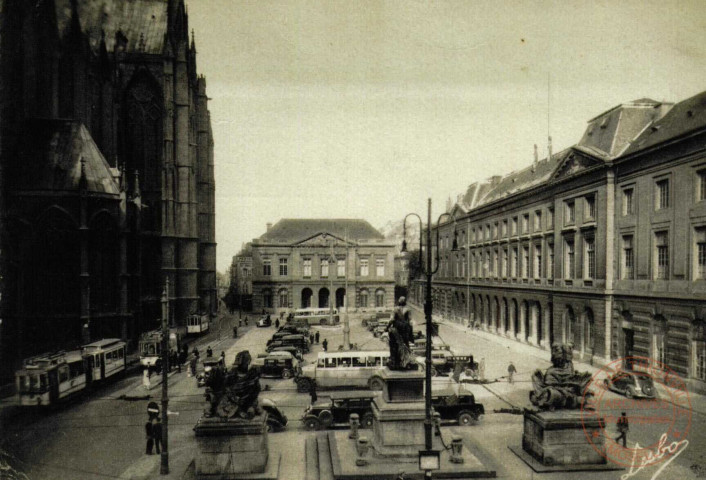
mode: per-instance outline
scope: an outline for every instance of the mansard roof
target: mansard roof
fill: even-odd
[[[168,26],[168,4],[166,0],[76,0],[78,8],[79,20],[83,31],[88,37],[90,46],[94,52],[98,52],[104,31],[107,51],[113,51],[116,40],[116,34],[119,30],[127,41],[126,51],[153,54],[159,54],[163,52],[165,37]],[[59,33],[63,35],[70,23],[72,14],[71,0],[56,0],[56,14]]]
[[[8,184],[16,191],[78,192],[80,183],[83,158],[88,192],[119,196],[120,189],[112,170],[83,124],[73,120],[54,120],[42,119],[27,121],[20,139],[16,160],[10,167]]]
[[[687,134],[706,127],[706,90],[676,104],[662,116],[654,120],[632,143],[625,153],[629,154]]]
[[[263,243],[277,243],[290,244],[297,243],[323,233],[329,234],[341,239],[347,238],[349,241],[384,240],[384,236],[364,219],[281,219],[258,239]]]

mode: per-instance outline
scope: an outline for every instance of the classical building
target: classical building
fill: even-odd
[[[676,104],[643,99],[619,105],[590,120],[580,142],[564,151],[537,159],[525,169],[470,186],[449,211],[453,219],[439,225],[441,267],[433,282],[434,311],[462,322],[478,322],[486,330],[546,349],[554,342],[572,342],[579,359],[601,363],[632,355],[653,357],[686,378],[693,389],[706,390],[706,170],[706,92]],[[416,302],[423,302],[423,282],[418,279],[410,290]],[[460,248],[452,250],[454,236]]]
[[[352,219],[282,219],[273,226],[269,225],[266,233],[252,241],[252,269],[253,307],[255,311],[277,312],[309,307],[328,307],[333,296],[335,307],[348,306],[350,311],[392,307],[394,302],[394,244],[385,240],[383,235],[364,220]]]
[[[2,43],[0,47],[0,160],[2,188],[2,286],[1,363],[8,371],[19,358],[40,351],[71,347],[86,340],[111,336],[135,340],[141,331],[155,328],[161,311],[159,300],[168,278],[173,325],[182,326],[188,313],[215,313],[216,302],[213,146],[204,77],[197,75],[195,42],[188,36],[188,21],[183,0],[49,0],[40,2],[2,1]]]
[[[237,307],[245,311],[252,311],[252,298],[253,288],[252,284],[253,278],[253,266],[252,247],[250,242],[243,246],[240,252],[233,257],[231,267],[231,291],[234,296]]]

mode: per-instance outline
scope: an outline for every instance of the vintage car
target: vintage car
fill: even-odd
[[[302,418],[306,430],[316,430],[339,426],[349,426],[349,416],[354,413],[358,414],[361,428],[371,428],[373,421],[373,416],[371,406],[372,400],[380,392],[368,391],[343,391],[339,392],[333,392],[307,407]]]
[[[293,324],[287,323],[289,324],[284,325],[279,328],[277,333],[296,334],[309,335],[310,330],[308,326],[298,326]]]
[[[257,327],[268,327],[272,325],[272,321],[269,315],[265,315],[258,319],[257,323],[256,324]]]
[[[658,394],[652,378],[645,373],[632,371],[623,371],[621,370],[604,380],[604,384],[606,388],[613,391],[624,395],[628,398],[656,398]]]
[[[467,392],[462,392],[457,395],[432,395],[432,401],[433,409],[439,414],[442,421],[456,421],[461,426],[467,426],[477,421],[485,413],[483,405],[475,402],[474,394]]]
[[[288,422],[286,415],[279,409],[274,401],[266,398],[261,398],[258,403],[262,409],[267,412],[267,420],[266,420],[268,432],[275,432],[284,430]]]
[[[285,346],[290,346],[295,347],[299,349],[304,353],[308,353],[310,349],[310,345],[308,339],[304,335],[296,334],[288,335],[275,339],[268,341],[267,344],[266,350],[268,353],[274,350],[275,348]]]
[[[224,361],[219,357],[209,357],[203,360],[203,371],[197,375],[197,386],[201,387],[205,386],[207,380],[211,372],[215,368],[225,368]]]
[[[280,378],[289,379],[296,375],[300,370],[299,361],[292,353],[285,351],[273,351],[263,358],[258,358],[258,369],[262,377],[275,378]]]

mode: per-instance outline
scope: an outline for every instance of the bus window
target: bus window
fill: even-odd
[[[335,368],[336,366],[336,358],[326,358],[325,361],[325,368]]]
[[[376,367],[381,366],[382,362],[381,361],[381,357],[377,356],[371,356],[367,357],[366,365],[370,367]]]
[[[354,356],[353,358],[352,356],[352,366],[355,367],[365,367],[366,365],[366,361],[365,357],[358,356]]]
[[[343,357],[338,359],[338,366],[341,367],[350,367],[351,365],[351,358],[349,357]]]

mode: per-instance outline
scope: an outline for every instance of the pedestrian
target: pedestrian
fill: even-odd
[[[160,357],[158,357],[156,361],[154,366],[155,368],[155,373],[159,374],[160,373],[162,372],[162,358]]]
[[[482,383],[485,379],[484,372],[485,374],[485,359],[483,358],[481,358],[481,362],[480,360],[478,371],[479,369],[479,378]]]
[[[513,384],[513,376],[516,371],[516,369],[512,361],[510,361],[510,362],[507,369],[508,373],[508,382],[511,384]]]
[[[325,353],[327,351],[328,343],[327,339],[324,339],[322,343],[322,346]]]
[[[320,335],[319,331],[316,331],[315,336],[315,343],[318,344],[319,342]]]
[[[225,367],[226,363],[226,355],[224,351],[222,351],[220,355],[220,359],[223,367]]]
[[[210,345],[207,348],[207,358],[211,358],[213,355],[213,351]]]
[[[161,454],[161,447],[163,447],[162,438],[162,425],[159,417],[155,417],[155,422],[152,426],[152,435],[154,442],[155,449],[157,454]]]
[[[192,353],[196,358],[197,360],[199,357],[199,351],[197,347],[195,345],[194,347]]]
[[[248,322],[249,320],[247,315],[244,320],[245,322],[245,326],[248,326]]]
[[[239,326],[242,327],[243,325],[243,320],[241,319],[239,319]]]
[[[149,368],[145,368],[143,372],[143,386],[148,392],[151,388],[151,384]]]
[[[233,328],[233,338],[237,338],[237,334],[238,328],[239,327],[235,326]]]
[[[309,335],[309,343],[313,345],[314,343],[314,335],[313,333]]]
[[[318,399],[316,389],[316,382],[312,380],[309,383],[309,392],[311,399],[311,403],[312,405],[316,403],[317,399]]]
[[[197,376],[196,375],[197,357],[192,357],[192,359],[190,361],[190,368],[191,376],[193,377]]]
[[[275,321],[275,325],[276,329],[279,329],[280,325],[280,320],[278,317]]]
[[[179,371],[181,371],[181,366],[185,366],[188,355],[187,351],[182,350],[179,354],[178,359]]]
[[[618,418],[617,423],[617,428],[620,435],[615,439],[616,445],[621,438],[622,440],[623,448],[626,448],[627,436],[629,429],[629,422],[625,412],[621,412],[621,417]]]
[[[145,424],[146,445],[146,449],[145,453],[148,455],[152,455],[153,446],[154,442],[153,437],[153,419],[151,416]]]

